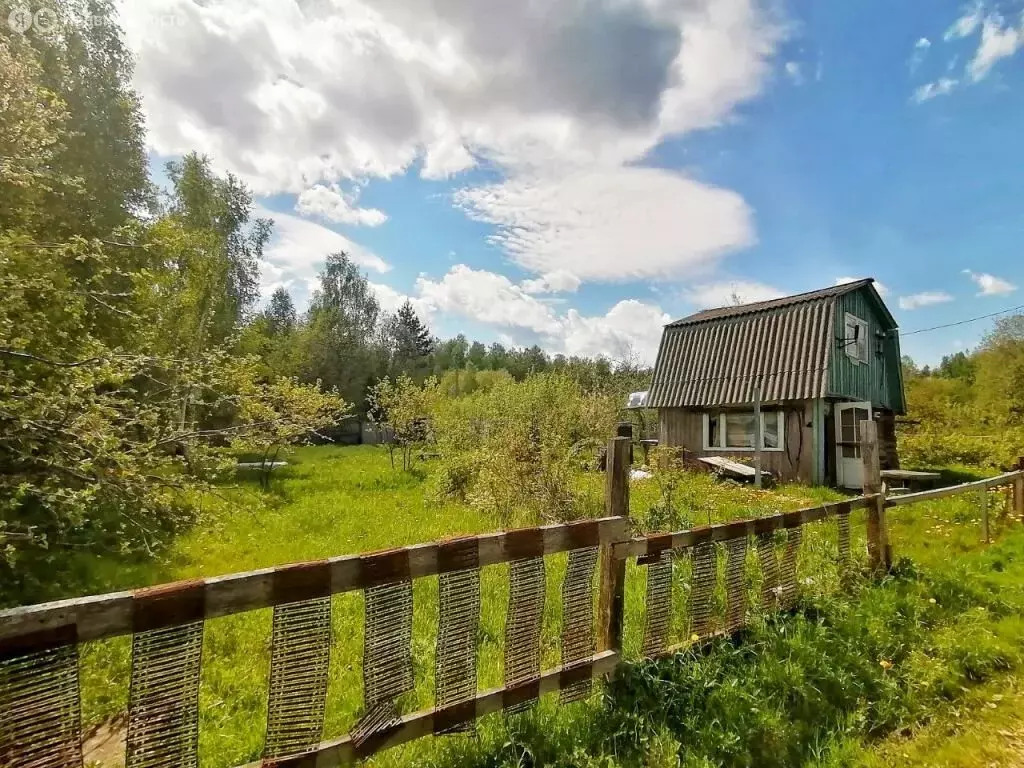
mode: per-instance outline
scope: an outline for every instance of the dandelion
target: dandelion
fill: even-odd
[[[888,670],[892,668],[892,662],[886,659],[882,659],[879,663],[883,670]]]
[[[696,633],[692,634],[691,634],[690,638],[691,642],[695,642],[694,643],[698,642],[700,638],[699,637]]]
[[[929,601],[930,604],[935,605],[937,602],[935,598],[930,598]]]

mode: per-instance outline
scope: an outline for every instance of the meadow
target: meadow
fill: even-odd
[[[801,609],[785,617],[752,615],[752,627],[738,643],[724,642],[698,655],[686,651],[674,659],[630,665],[589,701],[563,708],[550,696],[533,713],[510,719],[490,716],[481,723],[477,738],[458,736],[425,740],[379,755],[375,765],[527,765],[614,766],[846,764],[863,744],[928,717],[933,706],[958,697],[972,685],[1015,667],[1024,646],[1024,624],[1016,616],[1024,606],[1024,533],[1001,514],[1002,498],[992,495],[994,547],[981,547],[978,499],[962,497],[900,509],[891,522],[893,546],[901,560],[894,577],[878,583],[859,575],[842,580],[835,566],[834,533],[823,524],[806,536],[800,570]],[[429,462],[410,472],[392,469],[382,449],[318,447],[298,449],[273,479],[269,493],[243,478],[209,495],[201,522],[161,556],[144,560],[71,558],[68,573],[42,599],[113,590],[416,543],[497,528],[493,520],[464,504],[434,501]],[[203,766],[232,766],[258,759],[265,727],[271,612],[267,609],[207,622],[201,690],[201,753]],[[650,479],[631,483],[631,517],[639,530],[722,521],[804,507],[841,497],[833,491],[790,486],[764,491],[688,474],[672,485],[672,511],[666,512],[662,480]],[[325,738],[343,735],[355,723],[361,707],[362,599],[357,593],[333,597],[333,639]],[[129,695],[130,641],[121,638],[87,645],[82,654],[85,725],[115,732]],[[493,566],[483,570],[479,681],[481,689],[501,685],[508,566]],[[405,712],[432,706],[438,581],[430,578],[416,581],[413,652],[417,687],[402,703]],[[565,557],[548,557],[548,587],[542,653],[545,668],[559,663],[560,589]],[[646,571],[631,564],[627,574],[625,655],[639,658]],[[603,475],[583,472],[578,478],[584,516],[602,515]],[[675,641],[686,639],[685,606],[688,565],[677,567]],[[863,520],[854,517],[854,548],[863,550]],[[756,564],[751,562],[751,595],[758,590]],[[102,764],[117,764],[105,755],[118,752],[106,744]]]

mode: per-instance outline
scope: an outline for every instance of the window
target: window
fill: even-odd
[[[724,411],[704,413],[704,450],[753,450],[755,439],[755,416],[753,411]],[[782,411],[773,410],[761,412],[762,451],[781,451],[784,447],[784,415]]]
[[[857,363],[869,363],[869,353],[868,326],[867,322],[852,314],[845,313],[844,337],[841,343],[848,357]]]

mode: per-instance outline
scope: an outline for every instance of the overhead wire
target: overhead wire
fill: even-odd
[[[1012,312],[1024,309],[1024,304],[1018,306],[992,313],[951,323],[905,332],[901,332],[899,336],[903,337],[936,330],[953,327],[966,324]]]

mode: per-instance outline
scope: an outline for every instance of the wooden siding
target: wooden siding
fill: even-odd
[[[891,328],[889,319],[870,293],[870,288],[865,288],[837,297],[834,318],[834,336],[828,396],[838,398],[870,402],[876,408],[886,409],[901,413],[905,411],[903,395],[898,334]],[[845,334],[845,317],[849,313],[868,323],[868,363],[859,363],[850,358],[841,340]],[[878,332],[884,333],[886,338],[878,339]]]
[[[812,421],[812,400],[787,403],[783,408],[785,415],[785,449],[781,451],[762,451],[762,468],[772,473],[775,478],[785,481],[813,482],[814,460],[814,447],[813,430],[809,425]],[[660,425],[660,443],[664,446],[685,448],[696,456],[723,456],[749,462],[753,457],[753,451],[742,451],[718,449],[703,451],[703,409],[663,408],[659,411]],[[766,404],[766,410],[776,408]]]

